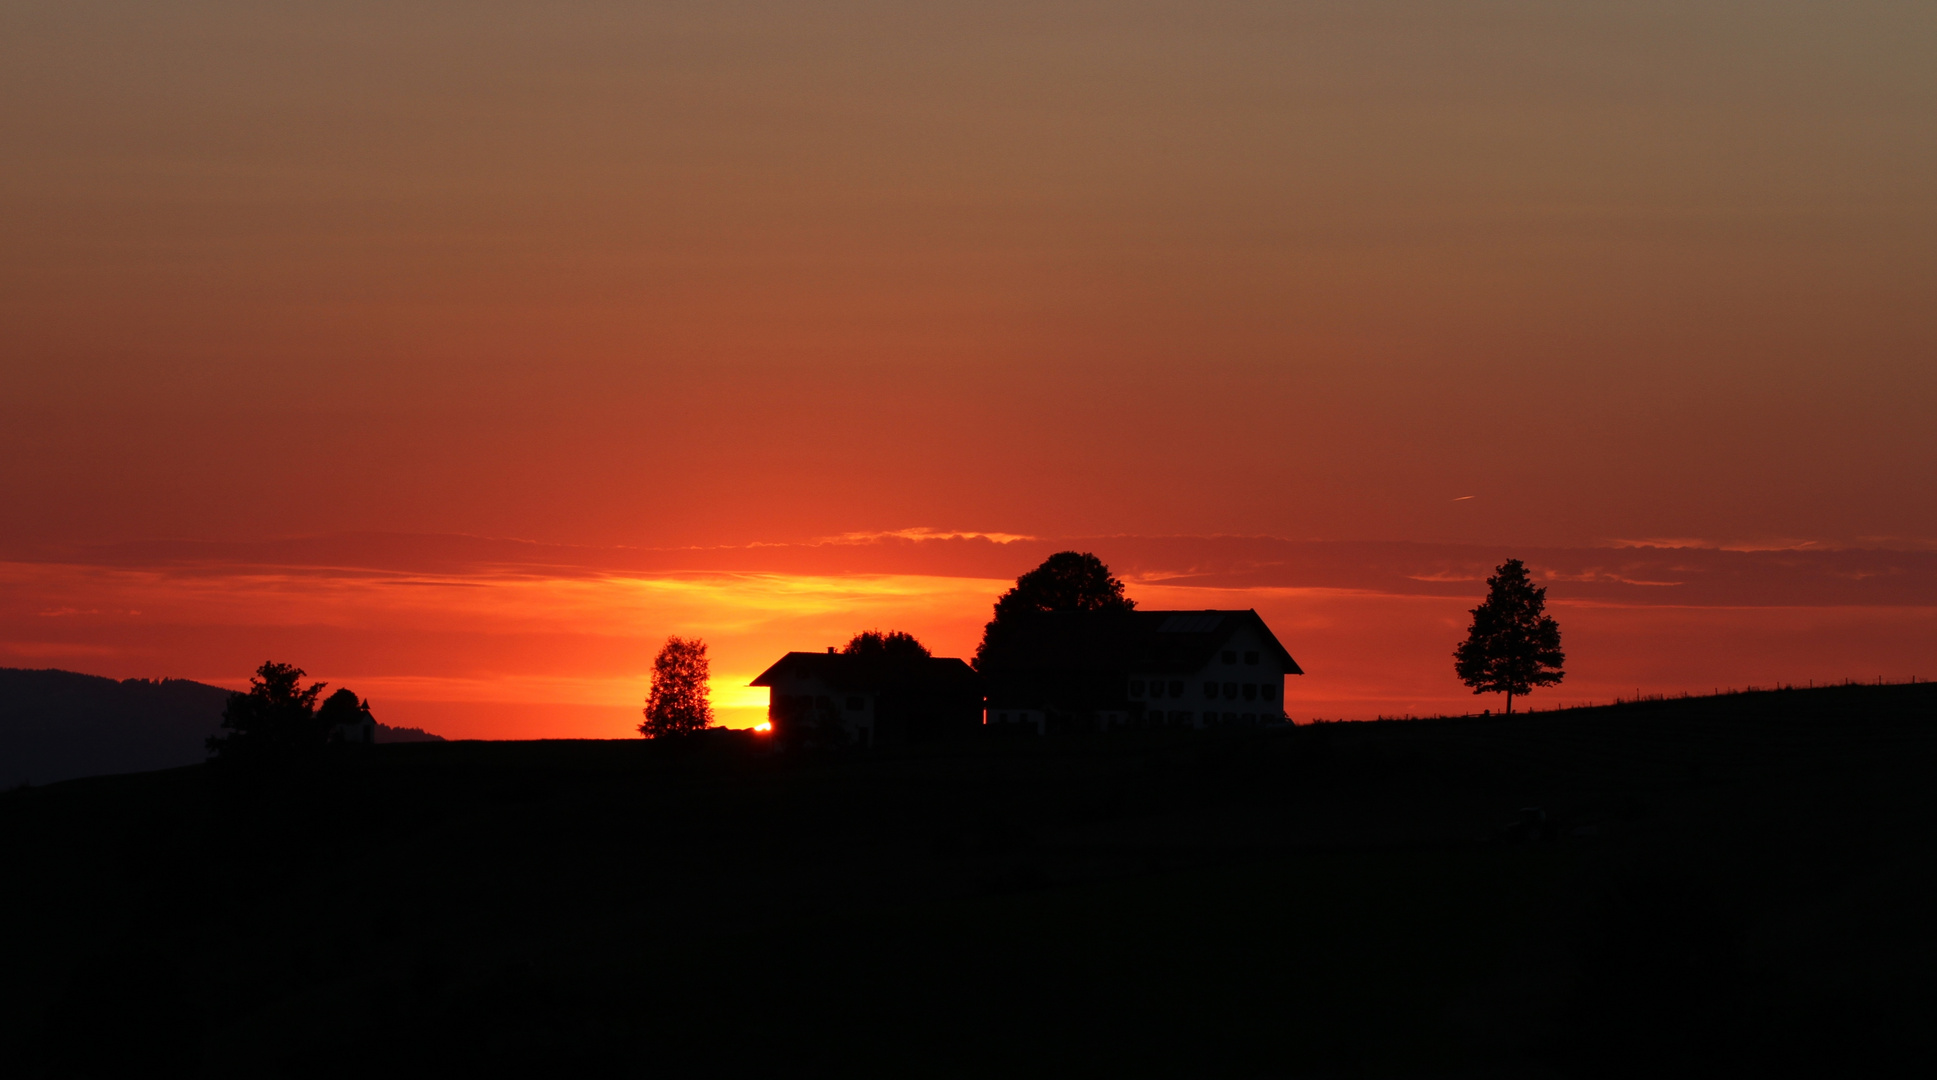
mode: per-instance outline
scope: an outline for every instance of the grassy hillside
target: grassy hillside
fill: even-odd
[[[672,748],[628,741],[390,745],[335,755],[298,775],[225,774],[204,767],[77,781],[0,796],[0,840],[10,859],[5,940],[0,1054],[41,1074],[325,1075],[372,1064],[497,1072],[609,1067],[680,1075],[765,1069],[979,1075],[1020,1069],[1098,1074],[1630,1075],[1667,1069],[1846,1070],[1932,1049],[1926,1029],[1937,904],[1937,689],[1924,685],[1761,693],[1503,718],[1332,725],[1278,733],[1012,741],[921,753],[783,760],[738,734]],[[1545,824],[1522,825],[1521,807],[1542,807]]]

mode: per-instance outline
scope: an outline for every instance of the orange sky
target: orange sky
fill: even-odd
[[[859,629],[908,629],[943,655],[970,655],[994,599],[1015,575],[1064,545],[1103,553],[1146,608],[1257,607],[1309,674],[1288,682],[1285,704],[1297,720],[1469,711],[1500,704],[1470,696],[1452,677],[1450,655],[1496,556],[1486,546],[1216,538],[839,537],[808,543],[672,549],[570,547],[452,536],[364,534],[267,543],[148,543],[67,547],[0,564],[0,665],[65,667],[126,677],[172,674],[237,686],[264,657],[295,658],[316,676],[359,691],[385,722],[459,736],[625,736],[637,722],[653,654],[668,632],[702,636],[710,643],[719,719],[743,727],[763,719],[765,694],[744,684],[785,651],[839,645]],[[1533,697],[1535,707],[1790,681],[1930,677],[1937,664],[1937,551],[1733,551],[1686,548],[1531,548],[1520,551],[1550,594],[1569,654],[1567,682]]]
[[[630,3],[79,3],[9,3],[0,28],[0,552],[8,577],[0,661],[235,681],[269,654],[408,702],[465,701],[439,722],[502,733],[615,723],[665,633],[704,631],[737,674],[771,651],[890,621],[963,652],[999,586],[1033,563],[1019,547],[977,565],[848,543],[853,559],[825,571],[737,556],[685,578],[623,552],[778,544],[919,527],[1047,538],[1258,537],[1455,547],[1467,561],[1633,544],[1882,550],[1913,560],[1898,581],[1926,582],[1937,527],[1937,87],[1937,10],[1922,4]],[[1924,672],[1935,665],[1926,608],[1874,591],[1800,598],[1772,562],[1750,593],[1688,606],[1603,598],[1568,612],[1585,666],[1570,689]],[[1162,559],[1092,540],[1150,603],[1255,605],[1345,683],[1311,692],[1311,710],[1363,716],[1452,700],[1445,625],[1473,601],[1301,571],[1209,591],[1162,584],[1162,575],[1220,557],[1219,540],[1177,540]],[[457,537],[505,537],[588,552],[572,575],[457,566],[463,587],[384,584],[419,555],[367,554],[329,578],[314,559],[246,547],[283,538],[377,535],[429,551]],[[131,610],[179,629],[138,632],[82,612]],[[201,541],[193,574],[158,542]]]

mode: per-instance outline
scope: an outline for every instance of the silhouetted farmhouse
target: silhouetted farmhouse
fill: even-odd
[[[971,666],[956,658],[855,656],[830,650],[826,653],[789,652],[749,684],[770,689],[769,721],[775,736],[791,743],[854,743],[865,746],[935,742],[975,733],[982,723],[983,684]]]
[[[1039,732],[1106,729],[1127,726],[1252,726],[1286,722],[1282,701],[1283,677],[1303,671],[1254,610],[1140,611],[1125,613],[1063,612],[1037,614],[1015,624],[985,651],[981,664],[988,691],[987,714],[989,724],[1033,725]]]

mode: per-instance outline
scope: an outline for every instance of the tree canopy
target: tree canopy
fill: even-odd
[[[912,635],[901,631],[889,631],[885,633],[876,630],[858,633],[844,646],[843,654],[867,659],[891,661],[903,661],[927,659],[932,653]]]
[[[649,739],[687,734],[710,728],[713,717],[707,684],[709,669],[706,646],[702,639],[670,636],[654,660],[651,686],[639,731]]]
[[[323,701],[316,714],[317,721],[324,731],[326,739],[335,739],[337,726],[341,724],[355,725],[367,719],[372,719],[370,706],[367,701],[359,699],[353,691],[346,688],[338,690]]]
[[[1522,561],[1509,558],[1488,580],[1488,596],[1472,613],[1473,619],[1467,638],[1454,649],[1456,675],[1476,693],[1505,692],[1507,712],[1511,714],[1513,696],[1529,694],[1535,686],[1555,685],[1564,678],[1560,631],[1556,620],[1544,614],[1546,587],[1534,585]]]
[[[1041,565],[1017,578],[1016,584],[995,602],[993,619],[985,627],[985,634],[977,650],[974,665],[979,671],[999,649],[1009,629],[1034,615],[1055,612],[1127,613],[1135,609],[1135,602],[1124,595],[1124,585],[1110,573],[1109,568],[1095,554],[1066,551],[1050,555]]]
[[[209,737],[207,748],[220,758],[227,759],[320,746],[326,742],[330,726],[317,718],[316,701],[327,684],[318,681],[305,688],[300,684],[307,672],[290,664],[264,662],[257,670],[246,693],[231,694],[220,725],[229,734]]]

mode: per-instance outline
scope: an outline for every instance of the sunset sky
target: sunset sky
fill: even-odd
[[[1452,678],[1450,652],[1493,564],[1517,555],[1546,583],[1569,646],[1569,680],[1532,705],[1805,679],[1937,677],[1937,6],[1926,3],[496,3],[13,2],[0,23],[0,664],[232,684],[272,657],[369,696],[380,720],[473,737],[628,734],[655,648],[673,632],[711,642],[723,720],[752,724],[765,700],[741,684],[788,648],[818,649],[868,627],[909,629],[943,654],[966,655],[1001,588],[1055,549],[1094,550],[1146,607],[1257,607],[1308,671],[1287,697],[1299,719],[1485,708]]]

